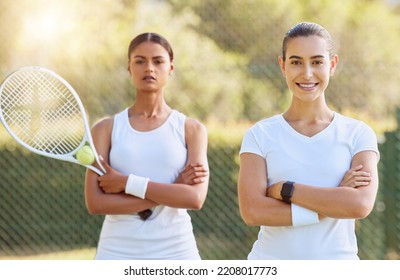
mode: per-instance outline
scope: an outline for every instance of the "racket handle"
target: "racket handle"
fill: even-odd
[[[106,173],[104,172],[103,171],[98,169],[95,167],[91,165],[85,165],[86,167],[90,169],[96,173],[100,176],[104,175]]]
[[[144,221],[148,219],[152,214],[154,212],[150,209],[145,209],[147,210],[144,210],[138,213],[139,217]]]

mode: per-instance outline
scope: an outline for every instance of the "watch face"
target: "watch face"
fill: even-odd
[[[282,196],[286,196],[284,197],[290,196],[290,184],[289,186],[285,184],[282,189]]]
[[[290,200],[293,194],[294,187],[293,185],[294,183],[289,181],[285,183],[284,183],[282,187],[281,194],[282,197],[284,201],[290,203]]]

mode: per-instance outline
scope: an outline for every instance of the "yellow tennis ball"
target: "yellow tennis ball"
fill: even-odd
[[[79,162],[85,165],[90,165],[95,161],[95,157],[92,150],[89,146],[83,146],[81,149],[80,148],[76,154],[76,157]]]

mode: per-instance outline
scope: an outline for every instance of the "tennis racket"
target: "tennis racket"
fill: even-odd
[[[24,147],[34,153],[47,157],[83,165],[100,175],[104,174],[105,170],[100,161],[94,145],[84,107],[78,95],[69,83],[52,71],[41,67],[32,66],[20,68],[8,75],[0,87],[0,118],[6,129],[15,140]],[[76,153],[84,146],[90,146],[100,170],[92,164],[82,164],[76,157]],[[149,208],[138,214],[144,220],[150,216],[152,212]]]
[[[73,88],[61,77],[52,71],[44,68],[32,66],[20,68],[8,75],[0,87],[0,118],[7,131],[17,142],[30,151],[40,155],[82,165],[102,176],[105,172],[100,162],[99,157],[94,146],[84,107],[79,97]],[[83,164],[76,159],[76,154],[85,144],[90,147],[101,170],[92,165]]]

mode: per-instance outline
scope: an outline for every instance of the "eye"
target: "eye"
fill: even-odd
[[[134,63],[140,65],[145,63],[145,61],[141,59],[138,59],[134,61]]]
[[[160,59],[157,59],[155,60],[154,61],[155,64],[160,64],[164,63],[164,60]]]
[[[322,60],[317,60],[312,62],[314,63],[312,64],[317,65],[323,65],[324,63],[324,61]]]
[[[301,61],[297,60],[293,60],[289,63],[292,65],[301,65],[302,64]]]

